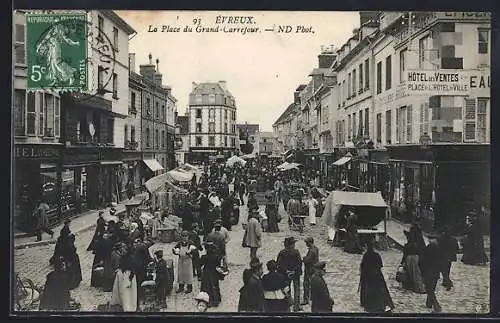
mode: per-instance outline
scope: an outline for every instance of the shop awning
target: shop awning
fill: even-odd
[[[40,165],[40,169],[52,169],[56,168],[56,164],[52,164],[42,163]]]
[[[344,165],[345,164],[351,160],[351,157],[343,157],[339,159],[333,163],[333,165],[340,166]]]
[[[159,162],[155,159],[143,159],[144,162],[148,167],[151,171],[155,172],[164,169]]]
[[[121,161],[101,161],[100,164],[103,165],[120,165],[124,163]]]

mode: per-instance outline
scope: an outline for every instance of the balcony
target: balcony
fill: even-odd
[[[137,150],[138,146],[138,142],[134,141],[126,141],[124,147],[124,149],[129,150]]]

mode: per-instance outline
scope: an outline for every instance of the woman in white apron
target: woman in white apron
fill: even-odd
[[[177,282],[178,280],[179,287],[176,292],[177,293],[184,291],[184,286],[187,285],[185,292],[187,294],[192,292],[193,277],[193,273],[192,252],[198,249],[189,241],[189,235],[187,231],[183,231],[181,235],[181,240],[173,249],[173,254],[177,255],[179,256],[178,261]]]
[[[308,203],[309,209],[309,221],[310,225],[316,225],[316,208],[318,204],[318,201],[312,196],[311,196]]]

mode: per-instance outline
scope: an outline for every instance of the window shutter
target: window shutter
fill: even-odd
[[[465,114],[464,141],[475,141],[476,137],[476,103],[475,99],[465,99]]]
[[[412,105],[408,105],[406,110],[407,114],[407,143],[413,142],[412,141],[412,114],[413,110],[412,109]]]
[[[423,135],[424,131],[425,131],[424,128],[425,113],[424,108],[425,110],[425,106],[422,102],[422,104],[420,104],[420,135]]]

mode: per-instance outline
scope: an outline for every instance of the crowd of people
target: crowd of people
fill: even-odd
[[[199,311],[219,306],[222,301],[220,284],[229,273],[229,261],[226,249],[234,226],[243,223],[245,229],[241,247],[250,249],[249,267],[243,271],[243,285],[239,291],[240,296],[237,310],[243,312],[276,312],[303,311],[302,305],[311,304],[311,312],[329,312],[333,310],[334,300],[323,277],[326,272],[326,263],[319,258],[319,252],[312,237],[305,239],[308,250],[303,257],[295,247],[296,239],[290,235],[284,241],[284,248],[272,259],[266,262],[267,274],[258,251],[262,246],[263,232],[274,233],[280,231],[279,225],[285,213],[290,229],[303,226],[306,220],[312,226],[316,225],[316,218],[321,217],[323,193],[318,189],[315,173],[308,175],[300,167],[281,172],[276,166],[281,162],[256,160],[230,167],[216,163],[204,166],[200,176],[193,176],[193,180],[185,187],[188,192],[177,215],[181,219],[179,239],[172,248],[172,254],[178,258],[175,293],[192,294],[194,282],[199,281],[201,293],[194,297]],[[157,223],[168,214],[152,207],[153,218],[147,226],[141,217],[118,213],[113,207],[109,214],[117,219],[106,221],[104,211],[99,212],[96,228],[87,250],[94,254],[90,285],[112,293],[108,308],[123,311],[139,311],[141,303],[147,298],[144,286],[154,280],[155,303],[158,309],[166,308],[166,302],[173,280],[170,276],[173,269],[163,257],[163,249],[154,250]],[[429,244],[425,243],[422,232],[416,224],[406,233],[408,239],[398,273],[403,288],[414,292],[427,294],[426,306],[439,313],[440,307],[435,295],[436,284],[442,274],[444,286],[449,290],[453,285],[450,276],[451,263],[457,260],[458,244],[445,227],[439,236],[429,236]],[[394,307],[382,270],[383,265],[381,256],[375,249],[372,240],[360,241],[357,231],[356,210],[350,209],[338,218],[335,226],[347,229],[329,237],[334,246],[342,246],[345,252],[363,254],[360,266],[360,304],[369,312],[391,312]],[[47,277],[40,306],[41,310],[69,310],[74,303],[70,291],[78,287],[82,280],[79,258],[74,244],[75,238],[68,221],[61,231],[50,263],[55,269]],[[471,215],[464,245],[462,261],[467,264],[483,263],[487,260],[475,217]],[[247,207],[248,219],[240,219],[240,207]],[[48,231],[43,223],[39,232]],[[43,216],[43,207],[39,213]]]

